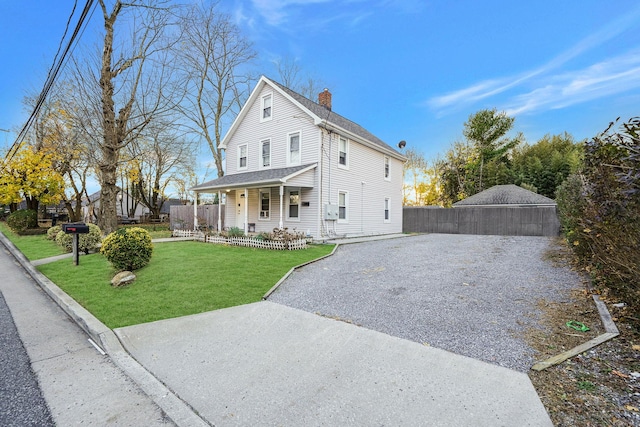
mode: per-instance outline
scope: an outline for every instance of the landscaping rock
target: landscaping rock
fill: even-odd
[[[135,274],[129,271],[123,271],[115,275],[111,282],[112,286],[116,287],[123,286],[127,285],[133,282],[136,278]]]

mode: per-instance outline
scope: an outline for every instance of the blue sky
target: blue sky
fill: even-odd
[[[600,0],[507,2],[500,1],[349,0],[220,0],[220,6],[230,13],[253,44],[259,56],[254,65],[256,72],[277,78],[272,61],[286,57],[295,59],[304,72],[321,81],[333,94],[333,110],[358,123],[393,146],[402,139],[431,158],[443,153],[456,140],[462,138],[463,124],[472,113],[484,108],[496,108],[516,117],[514,131],[523,132],[528,142],[533,143],[546,134],[570,132],[577,140],[594,136],[619,115],[624,119],[640,114],[640,5],[637,1],[604,2]],[[28,117],[21,104],[22,97],[28,90],[39,90],[51,63],[73,4],[72,0],[37,0],[20,2],[0,0],[0,129],[15,129]],[[82,40],[89,41],[99,30],[98,11]],[[0,132],[0,144],[16,136]]]

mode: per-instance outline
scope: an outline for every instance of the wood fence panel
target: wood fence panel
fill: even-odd
[[[176,229],[193,230],[194,226],[194,207],[191,205],[175,205],[170,207],[170,229],[172,230]],[[206,225],[217,230],[218,224],[218,205],[199,205],[197,208],[198,226]],[[222,213],[222,226],[224,229],[225,211],[224,204],[221,209]]]
[[[466,234],[493,235],[537,236],[559,236],[560,225],[555,206],[528,207],[524,206],[514,206],[512,207],[473,207],[455,208],[403,207],[403,232]]]

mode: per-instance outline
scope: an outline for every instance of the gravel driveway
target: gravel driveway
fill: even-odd
[[[516,370],[527,372],[534,362],[533,351],[525,342],[523,335],[529,327],[537,327],[539,312],[536,307],[538,300],[565,301],[570,290],[580,283],[580,277],[567,267],[556,266],[545,257],[546,252],[556,246],[555,239],[546,237],[484,236],[467,235],[429,234],[402,238],[343,245],[330,257],[296,270],[268,300],[307,311],[350,322],[368,328]]]

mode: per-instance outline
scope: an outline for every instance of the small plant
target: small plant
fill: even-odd
[[[50,227],[47,231],[47,239],[55,241],[58,233],[63,230],[62,229],[61,226],[58,225]]]
[[[110,234],[103,240],[101,252],[112,265],[118,270],[123,271],[127,270],[132,271],[139,269],[145,266],[149,263],[153,250],[151,239],[149,232],[139,227],[121,228]]]
[[[7,224],[15,233],[22,233],[27,229],[38,228],[37,213],[35,210],[19,210],[10,214],[7,218]]]
[[[228,238],[233,237],[244,237],[244,235],[245,235],[243,230],[237,227],[232,227],[228,230],[222,234],[224,235]]]
[[[99,227],[94,224],[88,224],[89,228],[89,233],[85,234],[79,234],[78,251],[88,254],[92,251],[95,251],[102,240],[102,233]],[[56,234],[55,239],[56,243],[68,252],[73,251],[73,235],[66,233],[60,229],[60,231]],[[59,227],[59,226],[51,227],[52,228]]]
[[[596,390],[596,386],[593,382],[586,380],[584,381],[579,381],[578,384],[578,389],[586,391],[594,391]]]

